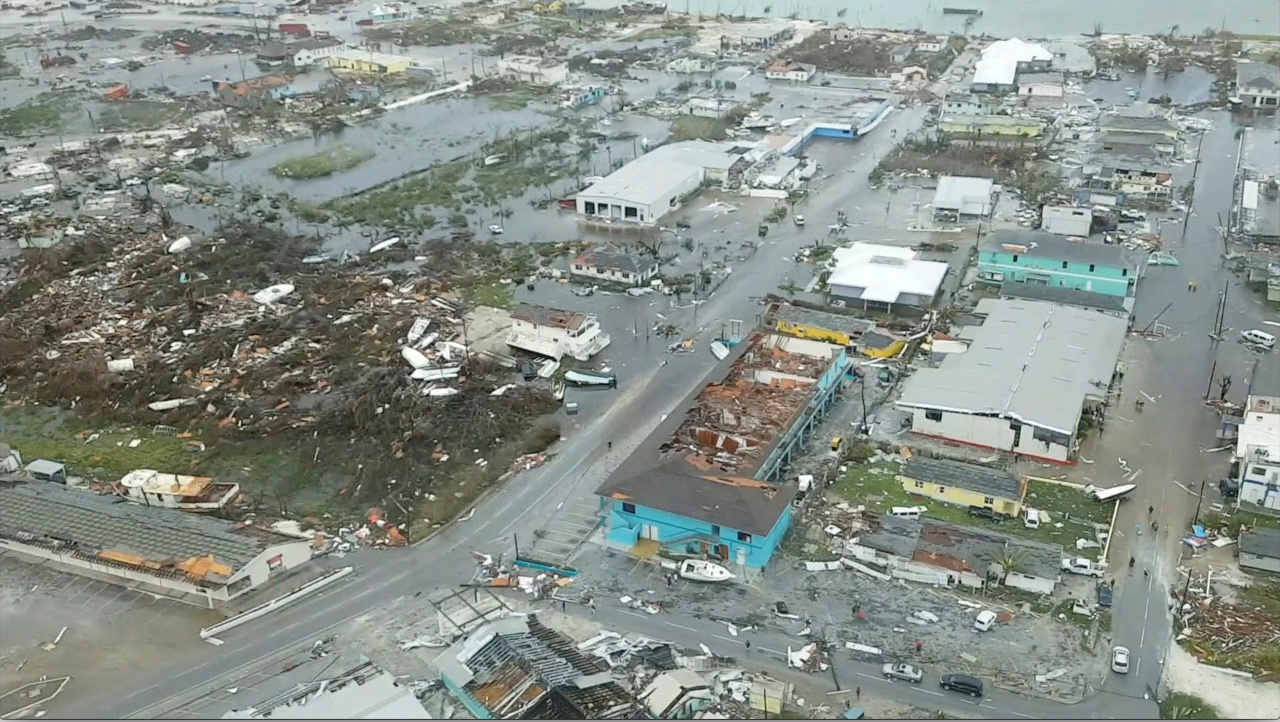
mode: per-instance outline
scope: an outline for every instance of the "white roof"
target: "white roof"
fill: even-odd
[[[990,204],[994,188],[994,180],[987,178],[951,176],[942,176],[939,181],[935,193],[933,204],[936,208],[951,209],[962,209],[966,203],[981,201],[985,206]]]
[[[1128,320],[1088,310],[1040,301],[983,299],[975,311],[987,317],[981,326],[965,327],[959,336],[972,340],[968,352],[948,355],[939,367],[919,369],[905,382],[898,405],[963,413],[998,415],[1070,435],[1074,434],[1085,399],[1104,397],[1126,337]]]
[[[1280,463],[1280,414],[1272,413],[1248,412],[1244,418],[1244,423],[1239,426],[1235,453],[1237,457],[1244,457],[1250,449],[1266,449],[1268,458]]]
[[[744,153],[730,152],[744,147],[729,143],[715,143],[703,141],[687,141],[663,145],[637,158],[579,193],[582,197],[615,199],[641,205],[649,205],[664,198],[672,188],[679,187],[695,177],[700,182],[706,170],[727,171]]]
[[[919,260],[915,251],[906,248],[862,242],[856,242],[851,247],[835,249],[832,258],[833,269],[828,284],[863,289],[861,299],[875,302],[896,303],[901,295],[908,294],[931,298],[937,293],[947,269],[947,263]]]
[[[1018,63],[1039,60],[1052,60],[1053,54],[1040,45],[1023,41],[1017,38],[996,41],[982,51],[981,59],[975,64],[975,73],[972,82],[978,84],[993,84],[1012,85],[1016,79]]]

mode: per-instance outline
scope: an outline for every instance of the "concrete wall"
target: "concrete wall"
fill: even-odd
[[[912,408],[912,431],[923,435],[941,438],[974,446],[1012,452],[1032,458],[1066,464],[1070,458],[1070,446],[1048,443],[1034,439],[1034,427],[1024,424],[1018,444],[1015,447],[1015,432],[1011,427],[1011,422],[1008,418],[981,416],[956,412],[943,412],[940,421],[928,419],[926,409]]]
[[[1030,256],[999,250],[982,250],[979,255],[979,279],[996,284],[1008,280],[1064,287],[1122,297],[1127,297],[1136,283],[1136,273],[1131,273],[1128,268],[1084,263],[1068,262],[1050,258]]]
[[[249,578],[249,586],[239,592],[243,593],[262,585],[271,577],[285,572],[311,560],[311,542],[306,540],[298,540],[270,546],[227,581],[229,586],[244,578]]]
[[[1266,508],[1280,510],[1280,488],[1275,484],[1245,476],[1241,480],[1239,501],[1251,503]],[[1259,464],[1248,464],[1244,466],[1258,468]]]
[[[627,549],[633,547],[640,538],[651,538],[665,545],[670,544],[678,551],[693,554],[701,553],[704,545],[723,545],[727,552],[723,557],[714,549],[706,550],[714,558],[722,558],[726,564],[735,565],[741,563],[750,568],[758,568],[768,563],[791,524],[792,509],[788,506],[768,536],[751,535],[750,541],[741,541],[738,536],[739,530],[721,526],[715,535],[711,523],[635,504],[635,513],[624,511],[622,501],[608,498],[602,500],[606,508],[606,539],[609,544]]]

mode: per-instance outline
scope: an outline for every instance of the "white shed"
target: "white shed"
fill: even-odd
[[[995,187],[994,180],[987,178],[951,176],[944,176],[939,179],[933,202],[935,212],[951,213],[960,216],[970,216],[985,217],[990,215],[994,208],[995,196]]]

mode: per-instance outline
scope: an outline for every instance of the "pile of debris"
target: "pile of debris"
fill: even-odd
[[[392,503],[373,494],[410,479],[396,491],[434,501],[433,485],[465,470],[472,491],[504,472],[514,457],[542,451],[545,443],[559,434],[531,425],[556,406],[546,388],[512,384],[512,370],[468,354],[461,305],[442,296],[453,287],[448,277],[380,269],[386,261],[410,261],[413,253],[445,253],[439,249],[390,248],[365,258],[330,263],[311,240],[291,237],[272,229],[244,225],[228,226],[221,237],[206,240],[197,234],[104,221],[52,248],[30,251],[18,272],[0,282],[5,312],[0,331],[5,352],[0,365],[12,394],[53,406],[81,408],[119,422],[209,428],[291,446],[303,439],[319,453],[326,441],[346,445],[345,461],[362,462],[350,498]]]
[[[1280,620],[1273,611],[1262,605],[1231,604],[1219,597],[1209,596],[1183,605],[1181,618],[1182,630],[1177,637],[1201,662],[1220,663],[1226,658],[1243,661],[1243,667],[1256,673],[1266,671],[1246,661],[1256,653],[1275,649],[1280,640]]]
[[[258,42],[252,34],[208,32],[197,29],[177,29],[164,32],[142,39],[142,48],[151,51],[172,48],[176,42],[185,45],[187,54],[196,53],[207,50],[212,53],[240,52],[247,53],[256,50]]]

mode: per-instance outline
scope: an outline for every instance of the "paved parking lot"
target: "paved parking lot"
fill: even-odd
[[[44,711],[56,717],[59,702],[116,689],[128,681],[135,661],[181,657],[200,646],[198,630],[221,616],[217,613],[102,581],[63,572],[10,555],[0,556],[0,645],[0,693],[44,677],[71,676],[71,681]],[[66,630],[56,647],[47,650],[42,646],[56,639],[64,626]]]

